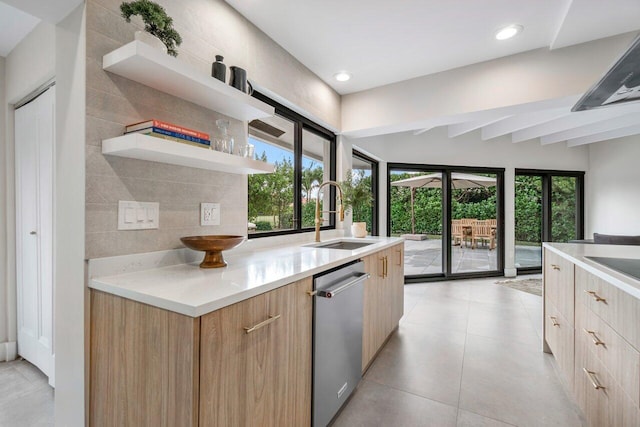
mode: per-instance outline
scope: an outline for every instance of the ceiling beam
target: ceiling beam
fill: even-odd
[[[568,115],[554,120],[517,131],[512,134],[512,142],[517,143],[544,136],[568,130],[601,121],[611,119],[630,112],[640,112],[640,103],[631,103],[608,108],[596,109],[574,112]]]
[[[495,116],[489,118],[466,122],[449,125],[448,130],[448,134],[449,138],[454,138],[460,136],[464,134],[478,129],[498,122],[512,116],[506,115],[502,115],[497,117]]]
[[[508,134],[520,130],[556,119],[570,114],[570,107],[565,108],[551,109],[513,116],[482,128],[481,135],[482,140],[487,140]]]
[[[594,135],[610,131],[635,125],[640,123],[640,113],[628,113],[623,115],[595,123],[587,124],[583,126],[564,131],[543,136],[539,139],[542,145],[546,145]]]
[[[417,130],[412,134],[415,136],[421,135],[422,134],[434,128],[436,126],[432,126]]]
[[[600,133],[587,136],[579,138],[571,139],[567,141],[567,147],[573,147],[589,144],[602,141],[618,138],[640,134],[640,124],[635,124],[635,125]]]

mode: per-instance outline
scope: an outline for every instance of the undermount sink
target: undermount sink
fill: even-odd
[[[348,250],[353,250],[357,249],[374,244],[376,242],[364,242],[342,241],[334,241],[318,244],[312,246],[318,248],[335,249]]]

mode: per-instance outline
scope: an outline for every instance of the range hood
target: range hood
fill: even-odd
[[[620,104],[628,102],[640,101],[640,36],[638,36],[631,45],[616,62],[613,66],[594,86],[590,88],[576,104],[571,111],[580,111]]]

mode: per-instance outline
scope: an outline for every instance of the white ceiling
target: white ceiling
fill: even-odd
[[[57,23],[65,17],[77,6],[84,2],[81,0],[0,0],[0,56],[6,57],[16,45],[38,25],[42,20],[53,23]]]
[[[349,93],[530,50],[543,47],[558,48],[640,29],[640,0],[395,0],[334,0],[312,1],[272,0],[225,0],[341,94]],[[524,31],[515,38],[500,42],[493,37],[497,29],[512,23],[524,25]],[[336,82],[332,75],[341,70],[348,70],[354,77],[348,82]]]

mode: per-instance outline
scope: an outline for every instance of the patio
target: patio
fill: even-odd
[[[440,239],[430,239],[421,241],[405,240],[405,276],[422,275],[442,273],[442,243]],[[480,246],[474,249],[464,245],[452,246],[452,273],[488,271],[497,269],[497,249],[489,250],[487,246]],[[516,245],[516,267],[541,266],[541,252],[539,246],[528,246]]]

